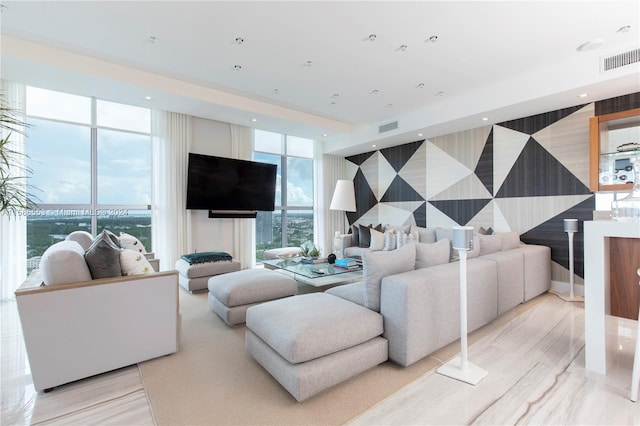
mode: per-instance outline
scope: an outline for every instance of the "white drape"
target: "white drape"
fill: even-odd
[[[234,219],[234,241],[233,245],[234,249],[234,258],[241,263],[243,269],[250,268],[255,265],[255,219]],[[234,124],[230,124],[231,135],[232,155],[233,158],[245,160],[251,160],[253,145],[253,132],[251,128]]]
[[[183,114],[153,110],[152,115],[152,187],[152,240],[153,250],[160,261],[160,270],[167,270],[174,269],[176,261],[184,254],[188,253],[191,246],[191,226],[190,215],[186,208],[187,168],[191,137],[191,117]]]
[[[14,291],[26,278],[26,215],[10,216],[6,214],[0,214],[0,292],[1,300],[14,299]],[[18,116],[24,121],[25,107],[25,85],[2,80],[2,91],[7,105],[15,111]],[[26,153],[25,136],[12,131],[9,145],[10,149],[22,154]],[[25,158],[21,155],[11,160],[21,169],[20,165],[24,165]],[[2,132],[0,137],[5,137],[7,133]],[[25,173],[20,170],[20,174]],[[24,184],[26,188],[26,180]]]
[[[317,193],[322,194],[316,207],[316,211],[314,215],[316,218],[317,240],[326,247],[325,253],[331,253],[333,238],[335,231],[342,233],[346,233],[348,229],[348,223],[345,212],[330,210],[329,208],[337,180],[346,178],[346,161],[344,158],[330,155],[322,155],[321,163],[318,168],[323,171],[316,181],[322,187],[317,187]]]

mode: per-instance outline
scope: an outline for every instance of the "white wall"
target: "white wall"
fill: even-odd
[[[239,253],[234,253],[234,219],[209,219],[207,210],[191,210],[192,244],[191,252],[216,251],[224,251],[230,253],[234,258],[238,257]],[[230,124],[201,118],[192,117],[192,138],[190,152],[201,154],[231,158],[232,154]]]

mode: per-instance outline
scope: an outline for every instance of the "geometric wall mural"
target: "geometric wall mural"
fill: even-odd
[[[582,221],[591,220],[596,198],[589,190],[589,118],[595,115],[594,104],[587,104],[541,114],[362,154],[345,158],[356,166],[354,176],[357,212],[346,213],[350,223],[371,224],[413,224],[425,227],[464,225],[491,228],[498,232],[517,231],[523,242],[551,246],[551,258],[560,268],[552,268],[552,279],[568,281],[568,276],[554,276],[568,269],[568,239],[564,229],[564,218],[577,218],[581,229],[574,237],[574,270],[578,283],[584,276]]]

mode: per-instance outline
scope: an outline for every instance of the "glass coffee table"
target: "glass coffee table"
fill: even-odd
[[[362,280],[363,276],[362,267],[355,269],[348,269],[340,268],[328,263],[303,263],[301,258],[293,258],[291,259],[264,260],[263,263],[266,268],[280,270],[290,273],[296,281],[316,287],[331,286],[346,284]]]

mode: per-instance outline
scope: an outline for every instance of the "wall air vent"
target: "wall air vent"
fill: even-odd
[[[622,67],[628,65],[635,63],[640,62],[640,49],[635,49],[608,57],[603,58],[602,67],[602,71],[608,71]]]
[[[381,133],[397,129],[398,127],[398,122],[396,121],[390,123],[379,126],[379,133]]]

